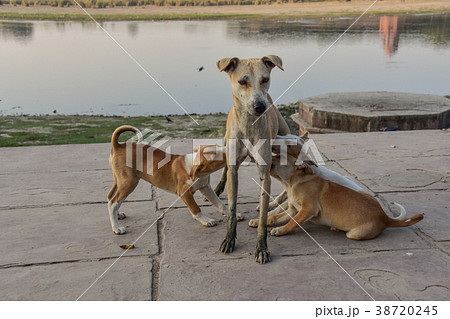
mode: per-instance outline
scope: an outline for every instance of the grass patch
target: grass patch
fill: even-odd
[[[199,115],[194,114],[190,115],[200,124],[195,124],[188,115],[136,117],[77,116],[48,115],[42,116],[0,116],[0,147],[32,146],[39,145],[81,144],[100,143],[109,143],[114,130],[121,125],[133,125],[142,131],[146,129],[173,138],[222,138],[225,134],[227,114],[223,113]],[[279,107],[280,112],[285,118],[293,134],[298,134],[298,125],[290,119],[290,115],[298,111],[295,103]],[[125,141],[132,136],[132,133],[120,135],[120,141]]]
[[[6,147],[40,145],[81,144],[110,142],[112,133],[117,127],[125,124],[134,126],[142,130],[146,129],[174,138],[197,138],[220,137],[224,136],[227,115],[222,113],[206,115],[191,115],[200,125],[195,124],[188,115],[169,116],[171,121],[167,120],[166,116],[144,117],[115,117],[93,116],[4,116],[0,117],[0,147]],[[124,135],[120,140],[125,140],[131,136]]]
[[[348,10],[323,12],[319,9],[315,12],[300,12],[262,13],[258,14],[252,13],[187,13],[141,14],[118,13],[104,14],[93,14],[92,17],[98,21],[141,21],[180,20],[223,20],[244,19],[267,18],[280,19],[303,18],[357,16],[361,14],[363,10]],[[183,6],[215,6],[240,5],[281,3],[290,1],[273,1],[269,0],[249,1],[243,1],[233,0],[220,2],[220,0],[208,1],[200,0],[196,1],[182,0],[178,2],[161,0],[156,3],[154,0],[140,1],[90,0],[86,0],[79,3],[86,8],[103,8],[143,6],[147,5],[158,6],[170,5]],[[9,20],[41,20],[64,21],[86,21],[91,20],[89,16],[83,13],[53,13],[37,12],[0,12],[0,19]],[[368,14],[373,16],[391,14],[412,14],[431,13],[448,12],[448,8],[434,7],[436,8],[421,8],[413,9],[409,8],[399,9],[371,10]],[[40,4],[58,7],[74,7],[71,1],[67,0],[42,1],[10,0],[18,6],[22,5],[29,6],[35,5],[38,8]],[[322,2],[320,1],[309,1],[312,2]]]
[[[258,18],[263,17],[263,15],[257,14],[248,14],[228,13],[224,14],[216,13],[202,13],[204,14],[196,13],[187,13],[185,14],[93,14],[92,17],[98,21],[146,21],[175,20],[218,20],[237,19]],[[31,13],[9,12],[0,12],[0,19],[15,20],[41,20],[64,21],[86,21],[91,20],[89,16],[85,14],[73,14],[51,13]]]

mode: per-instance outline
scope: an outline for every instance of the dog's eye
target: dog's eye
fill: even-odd
[[[242,80],[238,81],[239,84],[244,86],[245,84],[246,86],[247,82],[246,80]]]
[[[261,83],[265,83],[269,82],[269,78],[265,77],[263,79],[262,77]]]

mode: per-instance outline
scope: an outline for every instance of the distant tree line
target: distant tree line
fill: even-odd
[[[333,1],[331,0],[77,0],[80,5],[86,8],[98,8],[117,7],[140,6],[150,5],[161,6],[216,6],[220,5],[224,6],[229,5],[258,5],[262,4],[285,3],[319,2],[328,1]],[[75,5],[74,1],[68,0],[0,0],[0,4],[8,4],[20,6],[32,6],[45,5],[57,7],[66,7]]]

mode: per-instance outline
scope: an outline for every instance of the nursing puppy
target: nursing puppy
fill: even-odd
[[[327,168],[322,165],[316,165],[313,158],[303,152],[305,145],[309,139],[309,132],[301,129],[301,135],[300,137],[293,135],[277,136],[272,147],[272,152],[279,155],[284,152],[297,158],[297,161],[306,161],[314,164],[310,166],[314,173],[326,180],[327,180],[357,191],[365,191],[354,180],[347,176],[343,176],[336,172]],[[271,216],[282,212],[288,208],[287,194],[286,189],[269,204],[270,211],[268,215]],[[248,225],[252,226],[253,219]]]
[[[296,157],[287,154],[285,158],[281,155],[274,156],[272,162],[271,175],[280,181],[286,188],[288,199],[288,209],[284,212],[268,217],[268,226],[273,226],[282,223],[288,223],[283,226],[271,229],[270,235],[281,236],[292,232],[302,223],[309,220],[315,223],[328,226],[337,230],[345,231],[348,238],[356,240],[371,239],[376,237],[387,227],[405,227],[415,224],[424,218],[422,213],[409,218],[404,218],[406,213],[404,208],[397,203],[401,210],[400,216],[395,219],[388,217],[378,201],[371,195],[361,190],[355,190],[323,178],[315,174],[311,166],[305,163],[301,166],[295,165]],[[287,161],[287,165],[283,165]]]
[[[135,189],[140,179],[144,180],[159,188],[178,195],[188,207],[194,219],[198,221],[203,225],[208,227],[215,226],[215,220],[203,215],[200,208],[195,201],[193,195],[198,190],[226,217],[228,210],[216,195],[210,185],[210,174],[222,168],[226,165],[225,149],[214,145],[201,146],[197,152],[184,155],[176,155],[168,154],[161,150],[146,144],[142,144],[142,133],[136,128],[125,125],[116,129],[112,136],[112,148],[109,162],[114,174],[114,183],[107,196],[108,202],[108,210],[113,231],[117,234],[124,234],[126,231],[124,227],[119,225],[118,220],[126,217],[124,213],[119,212],[120,205]],[[131,162],[127,165],[127,143],[118,143],[119,134],[130,130],[138,135],[138,143],[128,142],[132,146],[128,148],[133,153],[128,155]]]

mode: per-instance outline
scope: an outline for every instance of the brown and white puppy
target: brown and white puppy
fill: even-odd
[[[236,57],[222,59],[217,62],[218,69],[227,73],[230,78],[234,104],[227,118],[225,142],[227,157],[227,183],[229,210],[226,239],[221,244],[220,249],[224,254],[234,251],[236,235],[236,211],[238,191],[238,170],[240,165],[248,155],[257,161],[258,172],[262,187],[260,198],[260,212],[257,242],[255,256],[256,261],[263,264],[269,261],[270,257],[267,245],[267,218],[271,181],[269,172],[271,161],[271,141],[277,135],[285,135],[289,133],[289,128],[277,108],[274,107],[268,91],[270,86],[270,75],[273,68],[277,67],[282,70],[282,60],[278,56],[270,55],[261,58],[241,59]]]
[[[119,208],[128,195],[134,191],[140,179],[144,180],[159,188],[178,195],[188,207],[193,217],[203,225],[208,227],[215,226],[215,220],[203,215],[200,208],[195,201],[193,195],[198,189],[223,215],[227,215],[227,209],[214,192],[210,185],[210,174],[222,168],[226,165],[225,149],[214,145],[201,146],[197,152],[184,155],[177,155],[169,154],[159,149],[146,144],[141,144],[142,135],[137,128],[125,125],[116,129],[111,140],[112,148],[109,161],[114,175],[114,183],[107,196],[109,215],[113,231],[117,234],[124,234],[126,231],[124,227],[119,225],[118,220],[126,217],[124,213],[119,212]],[[119,135],[126,131],[131,131],[137,134],[139,139],[137,143],[132,142],[118,144]],[[130,143],[128,150],[133,154],[128,154],[130,163],[127,164],[127,143]]]
[[[422,213],[409,218],[403,218],[406,213],[403,207],[397,203],[401,210],[400,216],[394,219],[387,216],[377,199],[362,190],[356,190],[325,179],[315,174],[310,166],[306,164],[299,166],[295,164],[296,158],[288,154],[286,159],[288,164],[282,163],[283,156],[277,155],[272,159],[271,175],[280,181],[286,187],[288,198],[288,207],[286,211],[269,217],[267,226],[288,223],[280,227],[273,228],[269,234],[276,236],[281,236],[292,232],[305,221],[309,220],[315,223],[328,226],[337,230],[345,231],[348,238],[356,240],[371,239],[376,237],[387,227],[405,227],[415,224],[424,218]]]

